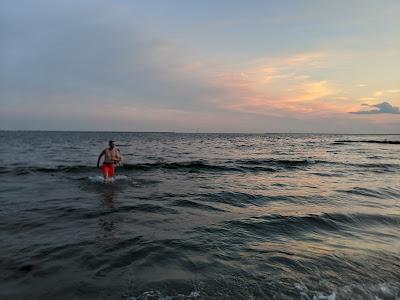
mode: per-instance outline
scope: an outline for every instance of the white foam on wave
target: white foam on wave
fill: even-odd
[[[331,292],[324,292],[308,290],[307,287],[303,286],[299,283],[295,283],[294,286],[300,293],[302,299],[323,300],[350,299],[368,300],[391,299],[399,299],[400,291],[400,284],[396,282],[384,282],[386,283],[370,284],[356,284],[339,287],[331,287]]]
[[[200,293],[197,291],[192,291],[189,295],[179,294],[175,296],[172,296],[164,295],[159,291],[150,290],[150,291],[143,292],[140,296],[136,297],[128,297],[127,300],[151,300],[155,299],[160,300],[170,300],[193,299],[197,299],[200,297]]]
[[[124,175],[118,175],[114,177],[114,180],[120,181],[123,180],[129,180],[130,178],[128,176]]]
[[[396,282],[389,282],[373,284],[357,284],[342,286],[336,286],[328,282],[321,281],[320,283],[327,288],[324,292],[316,290],[312,290],[299,283],[294,284],[295,289],[300,293],[300,299],[307,300],[342,300],[340,299],[368,300],[399,299],[400,291],[400,283]],[[163,294],[163,293],[157,290],[152,290],[146,291],[136,297],[132,296],[128,297],[127,300],[171,300],[194,299],[196,300],[201,298],[201,293],[197,289],[188,294],[177,294],[172,296]],[[327,289],[328,285],[331,287]]]
[[[88,179],[90,182],[97,183],[105,183],[103,184],[113,183],[119,181],[126,181],[130,179],[128,176],[124,175],[118,175],[113,178],[110,179],[105,182],[103,176],[98,175],[96,176],[89,176]]]
[[[328,295],[318,294],[320,295],[315,295],[313,296],[313,300],[335,300],[336,298],[336,294],[334,291],[333,293]]]
[[[103,176],[89,176],[88,179],[90,182],[104,182],[104,180]]]
[[[294,286],[300,293],[302,299],[322,300],[336,300],[336,294],[335,292],[329,293],[316,292],[310,291],[304,286],[298,283],[295,283]],[[311,297],[312,295],[312,299]]]

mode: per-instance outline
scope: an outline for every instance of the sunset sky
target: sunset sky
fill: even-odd
[[[317,132],[340,133],[400,133],[400,1],[310,1],[153,1],[49,0],[45,1],[1,0],[0,6],[0,129],[86,130],[217,132]]]

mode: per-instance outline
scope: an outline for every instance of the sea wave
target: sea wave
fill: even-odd
[[[166,295],[161,292],[162,291],[154,290],[150,290],[144,292],[138,296],[134,297],[128,297],[127,300],[148,300],[152,299],[156,300],[175,300],[180,299],[178,300],[185,299],[197,299],[202,298],[199,296],[201,296],[199,291],[195,291],[189,292],[191,293],[187,295],[183,294],[171,295]]]
[[[399,170],[400,168],[400,164],[392,163],[348,163],[347,165],[352,167],[356,167],[365,169],[369,169],[373,171],[378,173],[391,172],[395,172]]]
[[[240,172],[244,173],[249,172],[277,172],[308,169],[317,165],[334,165],[367,169],[374,172],[392,172],[400,170],[400,164],[395,163],[353,162],[320,160],[316,159],[276,159],[272,158],[264,159],[250,159],[234,159],[209,161],[203,160],[195,160],[168,162],[160,161],[144,163],[128,163],[118,167],[119,170],[130,171],[143,171],[166,170],[188,172]],[[54,167],[32,166],[4,166],[0,168],[0,174],[13,173],[16,175],[25,175],[33,173],[50,173],[87,174],[100,170],[94,166],[82,165],[59,165]]]
[[[158,169],[175,170],[198,171],[255,171],[274,172],[278,170],[277,167],[290,169],[303,166],[307,166],[322,162],[324,161],[316,161],[311,159],[297,160],[265,159],[240,159],[236,160],[224,160],[216,162],[210,162],[203,160],[177,161],[175,162],[159,162],[139,163],[133,164],[127,163],[119,168],[126,170],[137,170],[148,171]],[[70,173],[79,173],[92,172],[98,170],[95,166],[81,165],[60,165],[53,167],[30,166],[20,167],[0,167],[0,173],[14,172],[18,175],[23,175],[36,172],[37,173],[55,173],[59,172]]]
[[[209,211],[215,211],[222,212],[226,210],[219,208],[206,204],[195,201],[185,199],[181,199],[179,200],[174,201],[173,205],[179,207],[185,207],[195,209],[197,209]]]
[[[274,287],[265,284],[264,288],[269,287],[269,290],[263,294],[263,287],[259,286],[257,292],[264,296],[272,297],[275,299],[295,299],[330,300],[340,300],[349,299],[366,300],[389,299],[398,299],[400,292],[400,284],[396,282],[366,283],[341,286],[336,286],[323,280],[318,285],[322,285],[320,290],[307,287],[300,283],[294,283],[292,287],[286,285],[286,289],[280,289],[274,290]],[[219,287],[224,286],[223,293],[217,288],[215,282],[199,282],[198,286],[194,286],[194,290],[186,294],[182,293],[166,293],[159,290],[153,289],[142,292],[136,296],[128,296],[126,300],[158,300],[199,299],[221,299],[231,299],[232,296],[241,299],[254,299],[255,290],[247,288],[251,286],[251,282],[243,283],[232,280],[232,283],[226,279],[222,282],[219,282]],[[238,294],[229,290],[229,285],[234,290],[238,289],[238,284],[243,287],[242,293]],[[215,294],[211,294],[205,290],[210,284],[213,288]]]
[[[293,197],[282,195],[270,195],[268,196],[264,195],[247,193],[243,192],[236,192],[220,191],[222,192],[210,193],[206,193],[199,196],[199,200],[205,202],[210,202],[220,204],[226,204],[235,207],[246,207],[251,205],[258,206],[262,206],[266,203],[278,201],[289,202],[297,202],[310,199],[307,197]]]
[[[325,213],[320,215],[314,214],[299,216],[271,215],[227,221],[226,227],[235,230],[243,230],[248,233],[265,235],[265,233],[290,236],[294,234],[327,231],[339,231],[349,227],[353,229],[357,227],[366,227],[374,225],[396,226],[400,226],[400,215],[389,215],[367,214],[358,213],[354,214],[343,214],[339,213],[331,214]]]
[[[337,190],[337,192],[345,193],[360,196],[367,197],[371,197],[381,199],[399,199],[400,197],[400,189],[393,187],[380,188],[372,189],[360,187],[354,187],[354,188],[347,190]]]
[[[384,140],[338,140],[332,143],[338,145],[349,143],[368,143],[385,144],[400,144],[400,141]]]
[[[325,289],[328,291],[319,291],[311,290],[299,283],[294,284],[295,289],[297,289],[301,295],[301,299],[324,300],[340,300],[345,299],[366,300],[389,299],[398,299],[400,292],[400,284],[397,282],[384,282],[372,284],[365,283],[363,284],[355,284],[337,287],[325,281],[322,281],[323,284],[329,286]]]
[[[195,160],[196,161],[172,162],[159,162],[136,164],[125,164],[123,169],[132,170],[145,170],[143,171],[150,170],[158,169],[177,170],[181,170],[198,171],[202,170],[213,171],[241,171],[237,167],[231,166],[233,167],[221,165],[211,164],[205,161]]]
[[[228,162],[236,163],[240,164],[249,165],[277,165],[289,167],[302,166],[311,165],[319,163],[325,163],[328,161],[318,160],[317,160],[309,158],[310,159],[242,159],[227,161]]]

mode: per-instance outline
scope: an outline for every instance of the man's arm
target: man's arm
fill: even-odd
[[[123,157],[119,149],[116,149],[117,151],[118,160],[119,164],[122,164],[123,158]]]
[[[98,158],[97,165],[97,167],[99,167],[100,161],[102,156],[105,155],[105,150],[103,150],[100,154]]]

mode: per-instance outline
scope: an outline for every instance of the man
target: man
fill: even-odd
[[[101,158],[104,154],[104,159],[103,164],[101,168],[103,173],[104,179],[105,182],[114,177],[115,171],[115,164],[117,163],[121,163],[122,161],[122,156],[119,150],[115,146],[114,141],[110,141],[109,144],[109,148],[104,149],[100,154],[98,158],[97,165],[97,167],[99,167]]]

